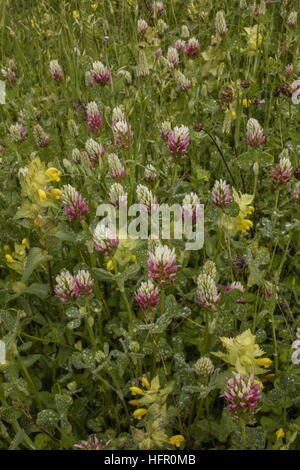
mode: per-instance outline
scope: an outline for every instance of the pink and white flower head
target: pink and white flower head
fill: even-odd
[[[147,262],[149,270],[148,276],[151,278],[156,280],[159,284],[163,284],[171,282],[175,277],[178,269],[178,265],[176,263],[176,257],[175,250],[170,248],[165,245],[159,245],[154,248],[154,250],[149,252],[148,262]]]
[[[174,47],[178,52],[183,51],[184,51],[185,45],[186,45],[185,41],[181,39],[177,39],[174,44]]]
[[[174,74],[175,80],[179,87],[181,91],[187,91],[191,86],[191,81],[185,77],[185,76],[181,71],[177,70],[176,69]]]
[[[289,64],[285,67],[284,74],[285,78],[288,79],[293,72],[293,64]]]
[[[169,133],[167,142],[169,150],[172,155],[176,155],[180,156],[185,155],[190,144],[189,131],[188,127],[181,125],[183,126],[177,126]]]
[[[158,174],[156,168],[151,164],[147,164],[144,171],[144,180],[147,182],[154,182],[157,178]]]
[[[9,129],[10,136],[13,142],[21,142],[26,140],[27,138],[27,131],[23,124],[17,123],[16,124],[12,124]]]
[[[78,296],[77,292],[76,283],[74,278],[70,272],[66,270],[63,270],[60,274],[56,276],[56,284],[54,290],[55,296],[61,300],[62,302],[66,302],[75,298]]]
[[[226,391],[220,396],[225,399],[227,403],[227,407],[230,413],[239,418],[243,418],[253,422],[253,416],[259,411],[257,405],[261,398],[260,384],[256,382],[253,375],[247,377],[233,371],[233,376],[228,381]]]
[[[158,33],[162,35],[165,31],[167,31],[169,27],[167,23],[164,23],[166,22],[162,19],[159,19],[156,26]]]
[[[221,300],[221,296],[218,291],[215,281],[209,274],[201,273],[197,278],[196,301],[198,304],[205,308],[210,308],[213,310],[217,310],[216,304]]]
[[[118,183],[113,183],[110,188],[109,193],[109,199],[110,203],[114,205],[115,207],[119,208],[121,205],[126,204],[127,200],[127,194],[124,189],[122,185]]]
[[[17,79],[17,67],[13,60],[11,58],[8,62],[8,66],[5,70],[5,68],[0,69],[4,80],[9,83],[15,83]]]
[[[80,297],[85,297],[91,295],[93,292],[93,280],[89,272],[85,270],[79,270],[75,276],[74,277],[77,295]]]
[[[111,75],[108,69],[103,63],[99,61],[95,61],[92,65],[93,67],[91,71],[90,70],[91,74],[92,80],[94,84],[99,84],[103,86],[110,83],[111,81]]]
[[[125,177],[125,169],[121,162],[120,163],[119,157],[114,153],[112,153],[108,155],[109,176],[112,178],[119,180]]]
[[[280,160],[279,164],[272,170],[272,176],[273,180],[272,183],[274,184],[278,183],[279,184],[285,184],[292,180],[292,166],[289,158],[285,157],[281,157]]]
[[[168,140],[169,135],[172,130],[171,123],[169,121],[165,121],[161,124],[160,131],[160,135],[164,140]]]
[[[151,10],[154,15],[162,15],[164,12],[164,7],[163,2],[159,1],[155,1],[152,3]]]
[[[240,282],[236,281],[234,281],[227,285],[224,290],[225,292],[229,292],[236,289],[243,293],[245,292],[245,288],[244,287]],[[243,304],[247,301],[243,298],[242,298],[238,300],[237,303],[242,304]]]
[[[130,143],[132,139],[134,134],[130,125],[131,124],[128,124],[127,120],[122,120],[115,122],[113,125],[113,132],[116,142],[120,147],[124,147]]]
[[[112,125],[119,121],[125,121],[127,120],[126,117],[123,107],[124,106],[118,106],[114,108],[113,107],[112,116]]]
[[[103,450],[108,444],[109,443],[104,444],[98,439],[94,436],[92,435],[91,437],[90,435],[87,441],[80,441],[80,443],[79,444],[75,444],[74,447],[79,449],[82,450]]]
[[[262,127],[259,122],[255,119],[254,118],[250,118],[247,123],[246,130],[246,139],[248,144],[253,147],[258,147],[264,143],[266,139],[265,138],[264,131]]]
[[[144,282],[142,282],[140,286],[137,290],[135,294],[135,299],[139,306],[143,310],[154,310],[155,306],[159,303],[160,298],[159,296],[160,292],[158,287],[154,285],[154,284],[151,280]]]
[[[143,19],[138,19],[137,27],[137,31],[139,35],[144,35],[146,32],[148,28],[148,23]]]
[[[144,50],[140,50],[139,52],[139,56],[137,70],[137,76],[140,77],[145,77],[149,75],[150,74],[150,70],[146,54],[145,54]]]
[[[175,47],[170,46],[168,49],[167,53],[167,57],[166,57],[169,64],[171,68],[176,67],[179,63],[179,55]]]
[[[48,146],[50,138],[50,135],[44,131],[44,129],[38,124],[33,127],[33,134],[35,142],[37,146],[42,148]]]
[[[81,195],[75,188],[69,184],[64,186],[62,191],[61,198],[64,205],[64,210],[68,215],[71,220],[77,219],[81,220],[84,216],[89,210],[89,208],[83,197]]]
[[[220,207],[223,207],[232,202],[231,192],[230,185],[226,183],[226,181],[221,179],[216,181],[212,190],[212,202],[216,205]]]
[[[97,105],[96,102],[89,102],[87,106],[87,125],[89,130],[94,133],[98,133],[101,130],[102,126],[102,117]]]
[[[89,158],[92,163],[95,163],[100,161],[103,157],[105,153],[105,150],[103,146],[92,138],[91,138],[86,141],[85,148]]]
[[[299,203],[300,201],[300,181],[298,181],[295,185],[292,191],[292,198],[294,203]]]
[[[198,40],[196,38],[192,37],[193,38],[190,38],[185,46],[184,51],[185,55],[189,57],[193,57],[197,55],[200,49],[200,45]]]
[[[139,184],[136,190],[138,202],[141,207],[141,211],[150,213],[156,210],[158,205],[157,199],[156,198],[153,194],[151,190],[149,190],[146,186]]]
[[[100,222],[96,227],[93,233],[93,238],[95,250],[102,252],[106,257],[111,253],[113,249],[117,247],[119,243],[119,239],[117,237],[109,228],[105,226]]]
[[[196,194],[192,192],[186,195],[183,200],[182,207],[182,216],[184,220],[190,220],[194,223],[200,216],[204,214],[200,205],[200,200],[197,194]]]
[[[58,82],[62,80],[63,76],[63,71],[61,66],[60,65],[57,60],[51,60],[50,63],[50,73],[53,80]]]
[[[297,22],[298,16],[298,15],[297,11],[292,11],[289,15],[286,21],[287,25],[293,27],[291,26],[295,26]]]
[[[292,354],[292,363],[296,365],[299,365],[300,363],[300,328],[297,328],[297,332],[296,334],[297,340],[295,340],[292,344],[293,353]]]
[[[228,30],[224,14],[223,10],[221,10],[216,13],[215,22],[216,33],[220,35],[221,36],[225,36],[228,31]]]

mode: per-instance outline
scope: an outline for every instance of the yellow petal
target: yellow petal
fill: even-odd
[[[171,437],[170,437],[168,442],[171,444],[177,446],[175,447],[180,447],[180,446],[185,440],[184,436],[182,435],[175,435]]]

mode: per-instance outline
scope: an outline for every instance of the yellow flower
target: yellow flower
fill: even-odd
[[[91,3],[91,8],[95,10],[98,8],[98,3],[93,3],[92,5]]]
[[[244,107],[248,108],[252,103],[253,102],[249,99],[246,99],[246,98],[242,100],[242,103]]]
[[[179,434],[180,435],[175,435],[169,438],[168,442],[171,444],[177,446],[175,447],[180,447],[183,442],[185,442],[185,439],[183,435]]]
[[[14,260],[12,256],[8,254],[6,254],[5,257],[7,262],[10,263],[14,262]]]
[[[61,190],[57,188],[53,188],[49,191],[50,193],[55,199],[59,199],[61,198],[61,194],[62,194]]]
[[[10,252],[10,246],[8,245],[4,245],[3,248],[4,251],[9,252]]]
[[[237,227],[236,225],[237,230],[242,231],[240,232],[244,233],[250,230],[250,229],[253,225],[253,223],[252,221],[248,219],[245,219],[240,215],[236,217]]]
[[[268,358],[261,358],[256,360],[257,365],[258,365],[262,366],[267,369],[272,364],[272,360],[271,360]]]
[[[130,400],[128,403],[133,406],[140,406],[140,402],[137,400]]]
[[[72,14],[74,19],[78,19],[80,16],[80,14],[78,10],[73,10]]]
[[[231,111],[231,116],[232,120],[236,120],[237,116],[235,111]]]
[[[141,419],[144,415],[148,413],[148,410],[144,408],[140,408],[136,410],[135,410],[133,414],[133,416],[139,420],[141,420]]]
[[[147,378],[148,377],[143,376],[141,379],[141,382],[142,386],[149,389],[150,388],[150,384]]]
[[[52,181],[60,182],[60,176],[62,173],[57,168],[51,167],[45,171],[45,175]]]
[[[108,261],[106,266],[107,270],[113,271],[112,270],[114,269],[114,265],[112,260],[111,260],[109,261]]]
[[[252,374],[257,375],[265,373],[264,369],[260,367],[256,359],[264,354],[264,352],[255,341],[256,337],[251,333],[250,328],[234,338],[222,337],[220,338],[224,348],[226,348],[226,353],[219,352],[213,353],[216,356],[233,366],[234,369],[239,373],[245,375],[250,375]],[[264,360],[264,366],[267,364]]]
[[[27,248],[29,248],[29,243],[27,239],[25,238],[24,238],[21,243],[23,243],[21,244]]]
[[[130,261],[134,263],[135,264],[137,264],[137,259],[135,255],[133,255],[130,257]]]
[[[130,390],[132,394],[133,395],[144,395],[144,391],[140,388],[135,386],[131,387],[130,386]]]
[[[38,193],[40,201],[42,202],[46,200],[47,196],[45,191],[41,189],[38,189]]]
[[[282,428],[281,428],[277,430],[276,433],[276,438],[279,439],[284,437],[285,435],[285,433]]]

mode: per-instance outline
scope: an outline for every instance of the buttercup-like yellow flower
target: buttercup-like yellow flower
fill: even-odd
[[[140,388],[135,386],[131,387],[130,386],[130,390],[132,394],[133,395],[144,395],[145,392]]]
[[[180,434],[181,435],[175,435],[169,438],[168,442],[171,444],[177,446],[175,447],[180,447],[183,442],[185,442],[185,440],[184,436]]]
[[[51,167],[45,171],[45,175],[52,181],[59,182],[60,180],[61,170],[60,172],[57,168]]]
[[[141,419],[144,415],[148,413],[148,410],[144,408],[140,408],[136,410],[135,410],[133,414],[133,415],[136,419],[141,420]]]
[[[98,3],[93,3],[92,5],[91,3],[91,8],[95,10],[98,8]]]
[[[14,262],[14,260],[12,256],[8,254],[6,254],[5,257],[7,262],[10,263]]]
[[[74,19],[78,19],[80,16],[80,14],[78,10],[73,10],[72,14]]]
[[[282,428],[281,428],[277,430],[276,433],[276,438],[279,439],[284,437],[285,435],[285,433]]]

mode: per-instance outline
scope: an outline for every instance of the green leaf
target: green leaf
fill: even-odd
[[[31,249],[30,250],[28,254],[26,263],[24,268],[22,280],[27,281],[31,275],[32,273],[38,265],[52,258],[46,253],[48,252],[43,252],[40,248],[36,247],[35,247]]]

